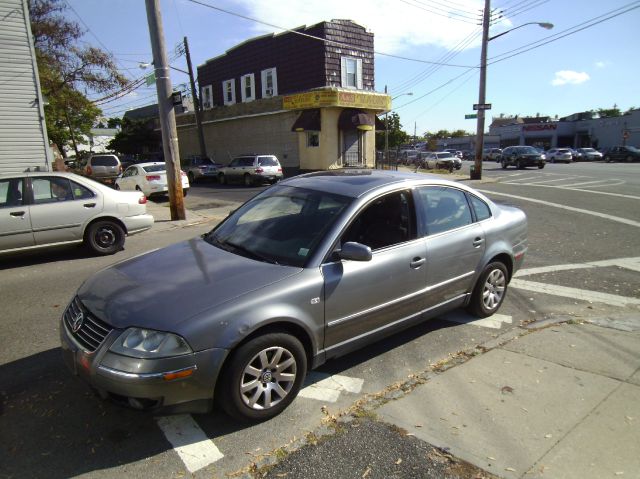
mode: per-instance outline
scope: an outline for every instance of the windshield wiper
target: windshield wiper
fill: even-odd
[[[279,263],[275,260],[255,252],[241,245],[227,241],[224,244],[234,249],[238,252],[242,253],[244,256],[248,257],[273,264],[279,265]]]

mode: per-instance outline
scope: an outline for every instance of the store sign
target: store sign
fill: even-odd
[[[391,99],[389,95],[382,94],[351,92],[332,90],[316,91],[284,96],[283,101],[283,109],[292,110],[327,107],[341,107],[358,108],[384,111],[391,109]]]
[[[556,130],[557,128],[557,124],[553,123],[548,123],[550,124],[539,124],[527,125],[523,126],[523,131],[537,131],[552,130]]]

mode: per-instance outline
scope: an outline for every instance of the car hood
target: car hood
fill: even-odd
[[[125,328],[130,326],[145,327],[159,330],[176,331],[178,324],[202,312],[301,272],[301,268],[278,265],[252,260],[220,249],[199,238],[196,238],[129,259],[101,271],[89,278],[78,291],[78,296],[88,310],[115,328]]]

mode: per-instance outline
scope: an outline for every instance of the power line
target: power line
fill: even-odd
[[[266,22],[218,7],[208,4],[198,0],[188,0],[189,2],[244,19],[280,30],[322,42],[327,44],[358,50],[362,50],[360,47],[340,42],[333,41],[318,37],[298,31],[286,28]],[[408,61],[429,64],[439,64],[435,62],[401,56],[373,50],[375,54]],[[463,68],[479,68],[475,66],[450,64],[440,64],[444,66]]]
[[[428,8],[416,4],[410,3],[406,0],[399,0],[408,5],[439,16],[452,20],[460,21],[466,23],[472,24],[476,24],[478,19],[450,11],[451,10],[445,10],[437,7],[431,6]],[[417,0],[413,0],[418,3],[422,3]],[[440,11],[431,10],[431,8],[439,10]],[[444,13],[439,13],[439,11],[446,12]],[[456,18],[459,16],[460,18]]]
[[[428,4],[438,5],[445,8],[447,12],[454,11],[462,12],[466,14],[471,16],[472,18],[476,18],[479,12],[477,11],[468,10],[468,7],[463,5],[452,2],[444,3],[439,1],[433,0],[426,0],[422,1],[418,0],[413,0],[417,3],[427,6],[432,6]],[[455,7],[457,4],[460,8]],[[433,6],[432,8],[436,8],[438,7]],[[438,9],[442,10],[442,8],[438,8]],[[429,4],[424,3],[425,1]]]
[[[544,4],[549,2],[549,0],[540,0],[536,2],[535,1],[517,10],[510,13],[507,10],[506,15],[510,18],[512,18],[533,9],[538,7]]]
[[[621,15],[627,13],[640,7],[640,2],[636,1],[605,13],[586,21],[564,30],[553,35],[548,36],[542,39],[503,53],[489,59],[494,61],[489,62],[488,65],[503,61],[507,59],[534,49],[594,26]]]
[[[415,116],[413,120],[414,122],[419,118],[425,114],[433,109],[441,103],[447,98],[458,90],[474,77],[474,75],[471,75],[462,82],[455,88],[442,97],[442,98],[435,103],[431,105],[425,110],[416,116]],[[469,73],[475,73],[478,71],[469,70],[464,74]]]

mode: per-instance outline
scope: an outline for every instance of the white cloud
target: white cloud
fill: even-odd
[[[432,45],[450,49],[456,46],[470,34],[479,29],[476,21],[465,22],[452,19],[426,11],[422,8],[446,15],[442,6],[429,7],[416,4],[419,8],[400,2],[392,3],[387,0],[308,0],[304,2],[297,0],[283,0],[276,2],[266,2],[258,0],[237,0],[247,12],[242,12],[261,21],[286,28],[294,28],[304,25],[309,26],[319,22],[334,19],[349,19],[371,30],[374,34],[374,47],[376,51],[388,53],[398,53],[411,47]],[[454,8],[466,10],[469,14],[480,19],[479,12],[483,5],[481,0],[457,0]],[[280,31],[274,28],[256,23],[254,27],[257,34]],[[466,48],[478,46],[480,42],[479,36]],[[506,19],[501,22],[508,26],[510,22]],[[462,15],[459,10],[451,11]]]
[[[595,66],[598,68],[604,68],[606,65],[606,63],[601,61],[599,61],[595,63]]]
[[[554,86],[560,86],[568,84],[580,84],[585,82],[589,80],[590,76],[585,72],[579,72],[568,70],[563,70],[555,73],[555,77],[551,83]]]

